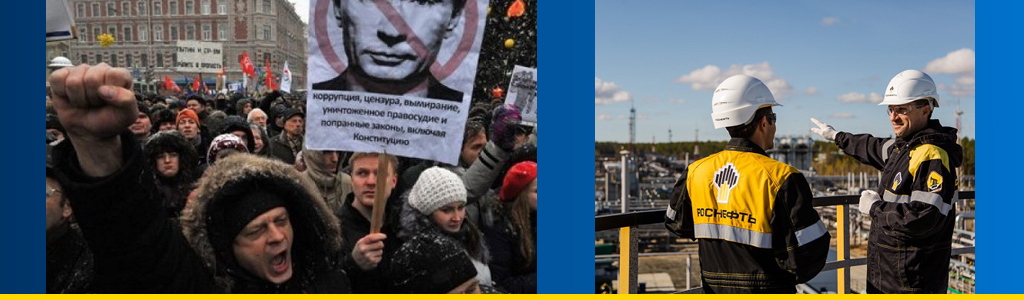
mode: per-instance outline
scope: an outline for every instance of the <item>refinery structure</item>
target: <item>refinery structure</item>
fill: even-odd
[[[595,151],[595,268],[597,293],[701,293],[700,267],[696,241],[679,238],[666,230],[663,221],[673,187],[689,164],[712,153],[701,153],[698,131],[694,129],[694,149],[675,155],[657,153],[653,141],[650,147],[636,142],[636,109],[631,106],[629,122],[630,142],[613,153],[606,151]],[[824,270],[809,282],[797,287],[799,293],[863,293],[866,289],[866,248],[871,220],[858,212],[857,205],[862,189],[878,189],[880,172],[867,173],[819,174],[812,165],[833,153],[815,153],[815,140],[808,135],[780,135],[775,137],[775,147],[767,152],[771,158],[795,167],[807,178],[814,194],[814,205],[832,236],[832,247]],[[974,176],[959,171],[960,186],[955,215],[956,219],[952,241],[953,254],[950,258],[948,294],[974,293],[974,236]],[[958,130],[963,112],[958,107],[956,111]],[[673,142],[670,128],[669,143]]]

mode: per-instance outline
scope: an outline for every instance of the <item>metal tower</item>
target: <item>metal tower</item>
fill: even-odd
[[[694,150],[694,158],[695,160],[699,158],[699,128],[696,128],[695,131]]]
[[[634,146],[636,133],[635,126],[635,108],[634,108],[632,100],[631,101],[631,105],[629,123],[630,137],[629,135],[630,148],[631,152],[635,152]]]

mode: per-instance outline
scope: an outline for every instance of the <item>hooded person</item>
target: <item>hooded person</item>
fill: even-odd
[[[65,124],[69,130],[69,143],[61,143],[54,152],[59,182],[67,195],[95,259],[96,275],[93,286],[100,293],[345,293],[349,291],[348,280],[343,271],[331,268],[329,253],[336,253],[341,243],[338,222],[326,205],[311,195],[290,166],[247,154],[238,154],[225,158],[209,169],[197,188],[195,199],[187,204],[179,227],[163,216],[151,168],[147,167],[141,146],[126,129],[137,113],[131,90],[131,78],[127,70],[111,68],[105,64],[83,65],[55,71],[50,78],[58,114],[70,118]],[[101,82],[97,87],[82,82]]]
[[[155,171],[156,185],[163,199],[162,205],[168,216],[177,219],[180,215],[185,205],[187,197],[201,173],[197,153],[181,134],[176,131],[168,131],[155,133],[144,146],[145,155],[147,162]]]
[[[255,148],[255,136],[249,124],[244,121],[245,120],[238,116],[229,116],[225,121],[220,132],[222,134],[232,134],[242,139],[249,153],[254,153],[253,149]]]
[[[433,167],[426,170],[421,174],[416,183],[406,196],[407,201],[401,212],[399,238],[406,241],[410,241],[421,235],[443,235],[451,237],[470,258],[477,272],[476,278],[481,286],[494,286],[488,265],[489,255],[485,240],[475,225],[471,222],[466,222],[466,189],[458,175],[446,169],[438,167]]]
[[[207,164],[211,166],[218,160],[233,154],[242,153],[248,153],[248,150],[242,139],[230,133],[225,133],[214,138],[207,153]]]
[[[394,293],[422,294],[441,294],[450,293],[467,294],[480,293],[480,288],[477,278],[477,271],[467,253],[459,246],[459,242],[450,237],[438,232],[430,232],[417,236],[402,245],[395,255],[393,262],[390,266],[389,273],[394,279]]]
[[[345,273],[339,269],[335,269],[332,260],[339,251],[342,243],[338,220],[324,203],[309,193],[312,187],[301,182],[299,174],[287,164],[247,154],[236,154],[220,160],[210,168],[197,189],[196,200],[188,204],[182,223],[185,237],[207,265],[213,267],[218,284],[233,293],[346,293],[350,291]],[[260,245],[264,237],[267,248],[257,247],[248,249],[260,253],[254,258],[238,257],[242,253],[252,253],[239,249],[241,245]],[[273,218],[260,222],[269,213]]]
[[[235,101],[235,114],[242,117],[247,117],[251,110],[253,110],[253,100],[246,98]]]
[[[505,175],[502,186],[498,195],[499,207],[487,209],[489,217],[482,227],[492,254],[491,268],[496,282],[511,293],[536,293],[537,240],[536,227],[537,216],[536,193],[537,163],[530,161],[516,163]]]
[[[260,156],[267,157],[269,150],[267,146],[269,145],[270,139],[267,135],[266,131],[262,128],[255,124],[249,124],[250,129],[253,136],[253,142],[252,153]]]
[[[302,159],[305,163],[306,169],[300,173],[304,179],[316,186],[316,196],[318,196],[330,207],[332,212],[336,215],[340,214],[345,201],[346,196],[352,192],[351,176],[344,172],[340,172],[342,156],[340,152],[336,151],[324,151],[305,149],[301,151]]]

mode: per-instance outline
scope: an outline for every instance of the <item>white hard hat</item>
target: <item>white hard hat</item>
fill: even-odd
[[[774,98],[770,90],[759,79],[746,75],[735,75],[722,82],[715,90],[712,101],[712,119],[716,129],[749,123],[756,111],[760,108],[768,106],[782,106]]]
[[[68,58],[61,56],[57,56],[51,60],[51,65],[50,63],[49,67],[56,68],[70,67],[73,66],[71,62]]]
[[[939,97],[936,86],[931,77],[923,72],[916,70],[905,70],[896,75],[889,83],[884,94],[883,101],[878,105],[902,105],[923,99],[932,98],[932,107],[939,107],[938,103]]]

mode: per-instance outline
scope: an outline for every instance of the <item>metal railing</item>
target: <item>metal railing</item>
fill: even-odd
[[[595,217],[595,231],[619,229],[619,293],[636,293],[638,285],[637,279],[638,273],[638,240],[636,235],[631,235],[630,231],[641,225],[661,223],[665,220],[665,209],[657,209],[637,212],[603,215]],[[837,280],[838,294],[850,294],[850,268],[854,266],[866,265],[866,258],[850,259],[850,206],[859,204],[860,195],[846,195],[844,196],[833,196],[817,197],[811,200],[813,207],[836,206],[837,242],[837,261],[827,261],[822,271],[837,270]],[[975,246],[952,248],[951,256],[975,252]],[[974,199],[976,191],[959,191],[958,199],[962,200]],[[678,292],[676,293],[701,293],[701,287]]]

